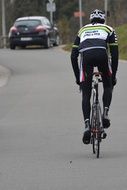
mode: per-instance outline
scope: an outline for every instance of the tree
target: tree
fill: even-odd
[[[74,12],[79,10],[79,4],[78,6],[79,1],[77,0],[70,1],[66,0],[53,0],[56,4],[56,12],[53,13],[54,23],[59,24],[61,36],[63,37],[63,42],[69,40],[67,41],[72,41],[79,28],[79,18],[75,18],[74,16]],[[49,19],[49,14],[46,10],[46,3],[50,1],[46,0],[13,0],[13,3],[7,3],[11,1],[9,0],[5,0],[6,6],[6,24],[7,32],[16,18],[24,16],[37,15],[43,15],[48,17]],[[110,17],[108,17],[108,24],[115,26],[121,25],[122,24],[127,23],[127,16],[126,12],[127,8],[127,1],[125,0],[108,0],[108,10],[110,13]],[[82,4],[83,10],[85,13],[85,17],[83,17],[83,24],[85,24],[89,23],[89,16],[92,10],[96,9],[96,8],[104,10],[104,0],[82,0]],[[1,18],[0,20],[0,33],[1,31]],[[63,30],[65,35],[65,33],[68,36],[63,35]],[[1,9],[0,11],[0,17],[1,15]],[[66,27],[66,32],[64,31]]]

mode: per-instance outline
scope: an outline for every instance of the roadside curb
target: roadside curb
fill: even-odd
[[[0,66],[0,87],[2,87],[6,85],[8,81],[11,74],[10,70],[7,68],[1,65]]]

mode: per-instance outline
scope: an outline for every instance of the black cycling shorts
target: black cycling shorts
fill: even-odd
[[[93,50],[89,50],[82,52],[81,57],[81,66],[82,70],[80,74],[80,81],[84,83],[89,86],[90,85],[91,87],[92,81],[92,76],[94,69],[94,67],[97,67],[99,72],[103,73],[102,74],[102,78],[104,87],[108,87],[110,88],[112,84],[111,81],[112,72],[111,69],[111,65],[110,65],[107,53],[108,52],[104,49],[91,49]]]

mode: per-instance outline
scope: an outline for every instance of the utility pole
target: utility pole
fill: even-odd
[[[79,12],[80,16],[79,14],[79,20],[80,28],[81,28],[83,24],[82,23],[82,0],[79,0]]]
[[[105,24],[107,24],[107,18],[108,14],[107,16],[108,8],[108,0],[104,0],[104,4],[105,16],[106,17],[105,20]]]
[[[3,0],[1,1],[2,5],[1,3],[2,11],[2,35],[3,43],[3,47],[6,48],[6,28],[5,15],[5,0]]]

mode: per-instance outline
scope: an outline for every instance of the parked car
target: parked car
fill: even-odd
[[[23,17],[19,18],[15,21],[13,26],[10,28],[9,35],[9,41],[10,49],[15,49],[17,45],[18,46],[24,48],[29,45],[40,45],[46,47],[44,48],[48,48],[52,45],[57,46],[59,45],[60,38],[59,40],[59,32],[57,27],[52,25],[48,19],[48,18],[40,16],[31,16],[29,17]]]

